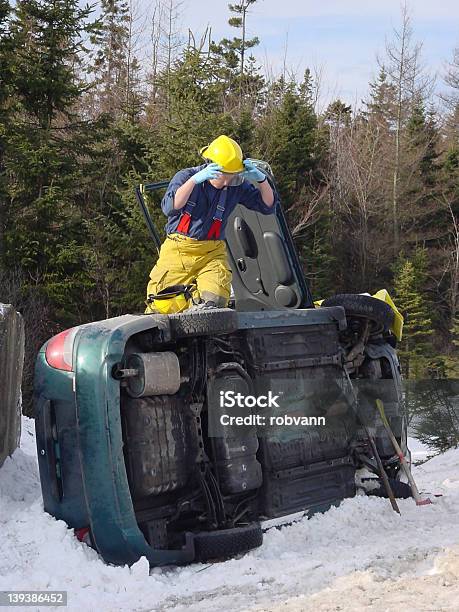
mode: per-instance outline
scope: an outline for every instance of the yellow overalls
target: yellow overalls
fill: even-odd
[[[225,240],[198,240],[178,233],[168,235],[161,247],[159,258],[150,274],[150,278],[147,288],[147,295],[156,294],[167,287],[180,284],[196,284],[197,289],[192,298],[196,301],[202,299],[206,301],[211,300],[217,303],[219,307],[227,306],[230,294],[232,274],[228,261]],[[147,306],[146,313],[156,312],[153,307]]]

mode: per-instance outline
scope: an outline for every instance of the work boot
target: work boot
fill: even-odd
[[[199,312],[212,309],[217,308],[217,306],[215,302],[210,300],[208,301],[202,301],[198,303],[187,309],[187,312]]]

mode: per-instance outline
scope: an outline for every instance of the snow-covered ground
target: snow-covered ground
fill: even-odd
[[[408,440],[410,452],[411,452],[411,459],[414,465],[420,464],[438,453],[421,443],[418,439],[410,437]]]
[[[147,561],[143,558],[130,568],[106,566],[91,549],[80,543],[62,521],[57,521],[43,512],[35,447],[33,421],[24,417],[21,446],[0,470],[0,590],[68,590],[68,610],[88,611],[173,611],[177,612],[236,611],[360,611],[422,611],[459,610],[459,449],[451,450],[415,468],[414,474],[421,490],[443,494],[430,506],[416,507],[412,500],[400,500],[401,517],[392,511],[387,500],[360,496],[345,501],[340,507],[280,529],[272,529],[265,533],[263,546],[241,558],[213,564],[195,564],[189,567],[153,569],[150,573]],[[14,610],[48,609],[15,607]],[[418,445],[415,455],[426,451]]]

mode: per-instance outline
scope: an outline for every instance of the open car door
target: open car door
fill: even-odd
[[[276,214],[264,215],[248,209],[239,204],[232,213],[225,230],[228,253],[233,274],[232,285],[235,297],[237,311],[277,310],[287,308],[302,308],[315,307],[303,273],[296,249],[281,206],[277,207]],[[259,160],[250,160],[267,175],[273,188],[275,188],[274,180],[268,164]]]
[[[238,311],[275,310],[286,308],[301,308],[314,307],[310,293],[304,277],[295,247],[282,210],[280,206],[274,215],[265,215],[250,210],[239,204],[232,213],[225,231],[229,259],[233,274],[232,285]]]
[[[236,302],[236,310],[244,311],[265,310],[277,310],[285,308],[314,308],[312,297],[305,279],[294,243],[282,207],[278,206],[275,215],[262,215],[239,204],[232,213],[225,230],[229,259],[233,273],[232,284]],[[250,160],[265,174],[275,190],[275,184],[271,169],[267,163],[260,160]]]

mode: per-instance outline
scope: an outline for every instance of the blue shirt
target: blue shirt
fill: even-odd
[[[206,240],[216,210],[217,204],[225,198],[224,189],[217,189],[207,180],[193,188],[188,201],[194,203],[189,230],[187,235],[198,240]],[[220,234],[220,240],[225,238],[224,230],[229,216],[237,204],[241,204],[250,209],[265,214],[273,214],[280,198],[273,187],[274,199],[274,204],[271,208],[263,202],[259,189],[246,180],[241,185],[226,188],[225,211],[224,210]],[[178,171],[169,184],[161,203],[162,210],[167,217],[166,234],[178,233],[177,228],[181,215],[185,209],[175,210],[173,204],[176,191],[182,185],[192,176],[206,166],[204,165],[188,168]]]

